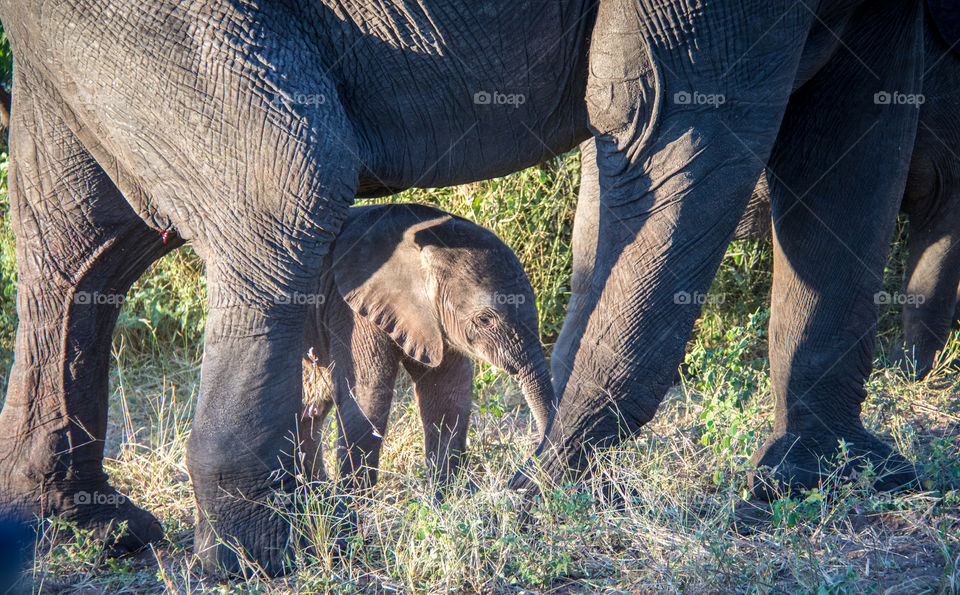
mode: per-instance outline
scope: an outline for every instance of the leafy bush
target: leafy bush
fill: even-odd
[[[718,484],[727,476],[742,476],[750,456],[757,447],[760,434],[757,422],[760,412],[756,397],[758,392],[764,392],[767,384],[767,367],[765,358],[751,356],[753,345],[763,335],[770,310],[764,309],[754,313],[743,327],[730,327],[719,339],[702,333],[695,340],[685,359],[692,382],[692,388],[702,396],[700,420],[704,423],[700,439],[701,444],[711,448],[719,459],[727,463],[726,467],[716,466],[712,480]],[[712,342],[716,347],[708,347]]]
[[[10,218],[9,199],[7,188],[7,156],[4,152],[0,157],[0,394],[5,394],[6,374],[12,360],[13,347],[17,320],[15,308],[16,280],[16,272],[14,246],[14,236],[12,231]]]
[[[9,90],[12,76],[12,66],[13,58],[7,37],[5,32],[0,27],[0,85]]]
[[[163,257],[151,266],[131,289],[118,321],[117,328],[126,348],[162,357],[173,349],[184,352],[198,359],[202,353],[202,340],[206,309],[206,289],[203,263],[190,246],[184,246]]]

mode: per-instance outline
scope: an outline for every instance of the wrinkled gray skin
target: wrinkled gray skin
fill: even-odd
[[[457,473],[465,450],[473,387],[471,358],[480,359],[511,374],[520,386],[541,432],[549,419],[553,396],[550,374],[540,341],[534,292],[517,257],[494,233],[465,219],[423,205],[395,204],[352,208],[328,258],[331,264],[320,285],[307,327],[308,364],[320,366],[317,402],[308,403],[299,429],[307,468],[315,478],[324,479],[319,437],[325,415],[335,403],[339,439],[338,454],[341,484],[348,492],[373,486],[399,368],[402,364],[412,378],[424,431],[425,454],[432,477],[441,488]]]
[[[909,216],[910,226],[905,288],[898,298],[903,302],[904,343],[895,359],[905,371],[923,379],[932,369],[937,353],[943,348],[957,316],[960,287],[960,56],[952,50],[930,21],[926,21],[924,31],[926,72],[923,82],[924,101],[919,109],[919,124],[905,190],[900,209]],[[753,239],[770,236],[771,230],[770,192],[766,172],[761,176],[733,239]]]
[[[290,443],[301,408],[301,350],[307,311],[289,295],[311,292],[353,197],[465,182],[505,174],[554,156],[595,134],[594,206],[578,207],[575,243],[576,286],[560,344],[551,362],[559,405],[534,456],[556,480],[586,470],[589,452],[631,437],[653,416],[672,378],[699,310],[698,300],[676,300],[676,292],[706,292],[763,167],[779,173],[770,191],[777,236],[770,342],[777,422],[756,460],[777,468],[769,480],[794,487],[818,484],[817,455],[832,455],[840,438],[879,465],[891,450],[864,430],[859,417],[871,355],[884,252],[903,191],[917,127],[917,109],[873,103],[878,91],[919,92],[922,71],[922,4],[898,0],[690,2],[674,0],[490,0],[484,3],[335,0],[299,4],[227,0],[216,3],[0,0],[0,15],[14,53],[10,180],[19,273],[19,328],[7,399],[0,417],[0,489],[5,506],[30,514],[58,514],[99,532],[124,519],[132,531],[118,546],[133,547],[161,536],[154,517],[124,499],[118,507],[88,505],[75,497],[79,491],[113,494],[102,468],[110,336],[119,309],[115,301],[77,299],[81,292],[122,294],[146,267],[184,238],[206,260],[209,304],[201,385],[186,457],[199,510],[194,544],[205,567],[239,568],[236,547],[271,573],[281,572],[290,550],[290,526],[275,508],[296,485]],[[909,469],[878,484],[890,488],[914,479]],[[804,194],[805,209],[795,209],[792,190]],[[720,93],[724,103],[701,101]],[[531,485],[523,473],[513,485]]]

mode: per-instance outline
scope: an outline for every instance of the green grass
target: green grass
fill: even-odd
[[[888,350],[900,336],[896,309],[881,312],[877,370],[871,377],[864,417],[867,427],[892,441],[909,457],[926,463],[926,492],[902,495],[876,494],[863,484],[836,485],[830,498],[816,491],[758,507],[745,499],[745,475],[751,454],[769,430],[772,413],[766,347],[771,250],[765,241],[732,244],[710,292],[719,298],[708,303],[688,346],[684,382],[669,392],[656,419],[635,439],[599,457],[596,476],[584,490],[549,490],[531,511],[532,524],[521,523],[519,497],[502,487],[534,445],[532,420],[515,385],[505,375],[478,364],[467,476],[481,488],[472,497],[456,491],[443,505],[435,503],[426,477],[419,421],[407,381],[403,379],[381,462],[382,480],[368,497],[355,503],[363,533],[340,559],[329,550],[329,518],[308,487],[305,512],[292,520],[316,551],[299,553],[299,569],[287,578],[268,580],[249,567],[249,581],[204,578],[191,552],[195,508],[183,457],[198,386],[205,299],[202,262],[186,247],[157,262],[137,284],[126,303],[115,336],[107,468],[115,485],[161,518],[168,538],[141,555],[114,559],[83,532],[39,555],[27,577],[35,590],[63,589],[69,592],[388,592],[520,592],[742,591],[747,592],[955,591],[960,588],[960,399],[960,376],[948,365],[924,383],[912,383],[884,366]],[[505,178],[453,188],[406,192],[390,200],[427,202],[469,218],[494,230],[518,253],[537,292],[544,341],[552,344],[562,323],[570,266],[570,237],[579,161],[574,154]],[[0,346],[3,377],[8,369],[15,318],[13,252],[5,192],[0,192]],[[903,254],[898,247],[891,256],[885,286],[894,291],[902,284]],[[949,351],[960,349],[960,338],[952,336]],[[62,523],[54,527],[69,536],[75,531]],[[333,445],[333,428],[327,428],[326,444]]]
[[[900,338],[899,307],[883,306],[880,313],[876,368],[869,382],[863,423],[925,466],[925,492],[898,495],[878,494],[865,487],[870,475],[853,484],[835,483],[829,498],[816,490],[761,506],[744,498],[749,457],[770,429],[773,405],[769,390],[766,336],[772,256],[769,242],[737,242],[728,249],[700,319],[688,345],[682,384],[670,390],[656,418],[634,439],[598,457],[595,478],[583,489],[549,489],[522,522],[520,497],[502,487],[534,446],[533,422],[515,385],[504,374],[478,364],[466,476],[480,488],[472,497],[456,490],[443,505],[434,502],[423,461],[422,433],[408,380],[402,379],[381,461],[381,480],[368,497],[353,503],[363,530],[341,558],[331,555],[328,517],[315,485],[304,488],[305,511],[291,520],[315,550],[298,552],[298,571],[285,578],[269,580],[247,567],[249,581],[205,578],[192,554],[195,506],[183,457],[197,394],[206,298],[202,263],[188,246],[179,249],[153,265],[129,293],[114,336],[106,468],[115,486],[161,519],[167,539],[138,555],[113,559],[89,534],[54,519],[47,528],[68,538],[39,554],[26,575],[27,591],[81,593],[493,592],[610,593],[651,592],[960,592],[960,376],[950,363],[960,351],[960,336],[951,336],[940,368],[927,382],[909,382],[885,363]],[[382,201],[427,202],[491,228],[517,252],[537,293],[542,337],[549,349],[557,337],[569,296],[570,240],[579,176],[578,156],[574,153],[508,177],[446,189],[415,190]],[[16,268],[3,154],[0,158],[0,403],[5,393],[16,327]],[[905,222],[900,223],[885,273],[884,290],[898,292],[903,283]],[[11,54],[0,31],[0,85],[10,80]],[[335,430],[328,426],[325,443],[332,448]]]
[[[960,591],[960,409],[960,377],[949,363],[960,350],[960,336],[952,335],[941,368],[925,383],[910,382],[885,365],[892,346],[900,340],[899,308],[886,305],[880,314],[876,369],[869,382],[864,422],[912,459],[925,462],[925,492],[904,495],[876,494],[860,483],[835,485],[830,497],[815,491],[761,506],[746,500],[745,479],[750,457],[770,428],[772,413],[766,344],[772,253],[769,242],[734,242],[723,261],[706,306],[688,345],[682,384],[670,390],[657,416],[637,438],[599,456],[596,475],[585,489],[548,490],[522,523],[520,497],[502,487],[534,446],[533,422],[515,385],[504,374],[477,364],[467,477],[481,488],[472,497],[456,491],[442,506],[432,499],[423,461],[422,434],[408,381],[402,380],[381,462],[381,481],[367,498],[354,502],[363,532],[339,559],[329,551],[329,520],[315,485],[305,488],[306,510],[292,521],[316,551],[300,552],[297,572],[271,581],[248,567],[250,581],[224,581],[202,576],[191,552],[195,509],[183,455],[198,388],[206,301],[203,264],[188,246],[159,261],[136,283],[122,311],[113,342],[114,366],[106,465],[115,486],[161,518],[167,539],[136,556],[112,559],[90,535],[55,520],[49,528],[72,538],[39,554],[26,577],[34,591],[97,592],[460,592],[813,592]],[[537,293],[542,337],[549,350],[557,338],[569,296],[570,242],[580,161],[576,152],[511,176],[452,188],[409,191],[380,201],[425,202],[463,216],[495,231],[519,256]],[[15,244],[10,222],[5,153],[0,159],[0,400],[5,392],[15,336]],[[884,289],[898,292],[903,283],[905,222],[901,222],[886,271]],[[0,80],[9,75],[9,52],[0,38]],[[334,445],[334,429],[327,427],[326,445]]]

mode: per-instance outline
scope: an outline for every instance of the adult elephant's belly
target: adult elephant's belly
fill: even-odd
[[[585,101],[587,28],[591,19],[583,14],[589,7],[579,0],[530,4],[499,0],[480,10],[468,10],[453,2],[414,7],[385,1],[373,19],[363,10],[318,10],[319,30],[325,31],[316,49],[337,89],[337,97],[352,126],[361,164],[358,195],[367,197],[416,186],[444,186],[503,175],[563,153],[588,136]]]
[[[585,125],[576,130],[571,126],[546,127],[544,123],[532,119],[522,120],[505,117],[495,121],[486,122],[479,120],[467,127],[449,127],[440,132],[430,129],[410,131],[374,130],[366,133],[370,138],[361,141],[361,164],[357,197],[369,197],[387,195],[413,187],[437,187],[455,185],[509,174],[559,155],[573,148],[590,134]]]

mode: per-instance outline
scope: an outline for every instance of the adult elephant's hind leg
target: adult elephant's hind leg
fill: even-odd
[[[11,157],[9,179],[14,228],[17,236],[18,291],[17,304],[19,324],[8,392],[0,418],[0,508],[19,515],[60,516],[112,542],[115,549],[131,550],[162,537],[158,521],[108,484],[102,465],[108,408],[108,378],[112,331],[126,291],[148,265],[176,244],[163,242],[159,231],[149,228],[128,205],[102,169],[83,148],[49,102],[27,95],[19,79],[14,88],[15,106],[10,139]],[[126,535],[118,539],[115,531],[123,521],[128,525]]]
[[[892,488],[915,480],[913,468],[864,428],[859,417],[866,394],[864,385],[872,366],[877,314],[875,295],[881,288],[884,263],[900,197],[903,190],[917,123],[917,108],[883,101],[884,94],[919,91],[919,6],[887,1],[856,14],[844,37],[845,50],[792,97],[769,167],[775,236],[774,279],[770,327],[771,375],[776,404],[774,431],[753,459],[756,464],[773,471],[752,476],[757,494],[773,498],[781,489],[817,487],[843,440],[852,454],[867,458],[879,473],[878,487]]]
[[[928,220],[911,212],[906,291],[903,302],[904,345],[900,347],[897,363],[905,373],[912,374],[920,380],[932,371],[939,352],[944,349],[955,318],[960,277],[960,245],[957,241],[958,221],[956,207],[960,200],[960,186],[946,184],[941,191],[953,195],[942,201],[943,205]],[[944,168],[949,171],[957,168],[951,162]]]
[[[599,230],[600,194],[596,141],[592,137],[580,144],[581,174],[572,239],[573,258],[570,290],[571,294],[564,323],[551,356],[551,370],[555,386],[565,386],[572,370],[570,364],[580,344],[577,328],[581,328],[581,318],[584,314],[592,280]]]
[[[920,109],[920,119],[906,189],[901,208],[910,218],[906,295],[903,301],[904,347],[898,357],[898,363],[904,371],[922,379],[933,369],[938,351],[943,350],[956,317],[957,289],[960,284],[960,185],[960,120],[957,116],[957,94],[960,87],[960,57],[948,48],[942,38],[934,33],[925,35],[925,61],[924,92],[925,102]]]

